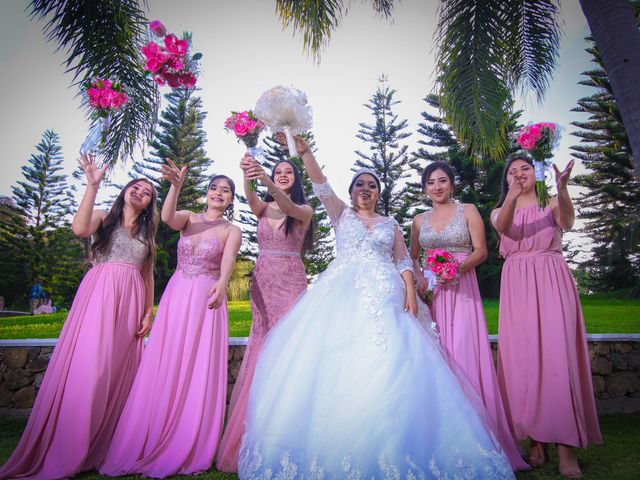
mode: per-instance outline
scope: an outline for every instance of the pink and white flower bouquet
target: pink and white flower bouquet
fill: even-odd
[[[560,128],[557,124],[549,122],[541,122],[543,123],[532,124],[522,128],[517,135],[517,143],[524,149],[528,151],[533,159],[536,179],[536,190],[539,208],[545,208],[548,204],[549,196],[545,180],[546,171],[550,169],[552,163],[550,160],[553,155],[553,149],[556,148],[560,137]]]
[[[248,153],[253,157],[258,160],[264,156],[261,148],[257,146],[260,134],[265,128],[265,124],[255,116],[251,110],[239,112],[232,111],[230,116],[224,121],[224,126],[227,131],[233,131],[239,141],[245,144]],[[256,182],[252,181],[250,184],[253,191],[256,191]]]
[[[124,106],[129,100],[127,95],[120,83],[107,79],[98,78],[85,84],[86,99],[92,110],[91,117],[98,122],[94,126],[85,140],[81,148],[81,153],[85,154],[97,147],[100,143],[105,141],[111,119],[111,113],[116,110]]]
[[[425,268],[423,272],[427,285],[427,290],[424,295],[419,295],[422,301],[428,304],[430,303],[437,287],[443,283],[449,283],[456,279],[458,273],[459,261],[450,253],[443,249],[429,249],[425,261]]]
[[[150,41],[140,50],[145,58],[144,69],[153,76],[153,80],[160,86],[167,85],[172,88],[178,88],[182,87],[191,89],[195,87],[197,80],[197,61],[203,56],[199,52],[190,57],[189,51],[191,42],[191,36],[185,32],[180,40],[176,35],[168,33],[166,27],[158,20],[149,22],[149,28],[152,33],[161,42]]]

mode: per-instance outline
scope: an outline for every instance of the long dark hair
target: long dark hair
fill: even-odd
[[[119,226],[123,226],[124,216],[125,197],[126,191],[138,182],[145,182],[151,187],[152,197],[148,205],[139,215],[131,233],[132,237],[142,237],[142,241],[147,245],[147,255],[142,267],[142,272],[146,275],[155,266],[156,250],[155,237],[160,217],[158,211],[156,203],[157,199],[157,193],[153,184],[147,178],[139,178],[129,181],[121,191],[114,202],[109,212],[98,228],[94,236],[95,239],[91,246],[91,260],[106,254],[110,244],[111,237],[115,229]]]
[[[426,166],[421,177],[421,183],[423,192],[427,191],[426,190],[426,185],[434,171],[438,170],[442,170],[446,174],[450,181],[452,189],[452,196],[455,192],[455,178],[453,170],[448,162],[440,161],[435,161]]]
[[[290,198],[296,205],[307,205],[309,204],[305,196],[300,172],[296,165],[292,162],[288,160],[281,160],[274,165],[270,177],[273,182],[275,178],[275,172],[278,166],[283,163],[287,163],[292,167],[294,174],[294,183],[290,192]],[[303,253],[313,249],[314,223],[312,218],[306,231],[303,246]],[[294,225],[298,220],[290,216],[287,216],[284,225],[285,236],[288,236]],[[272,202],[276,200],[267,192],[264,198],[264,202]]]
[[[234,204],[236,189],[235,184],[233,180],[227,176],[222,174],[218,174],[213,176],[210,180],[207,191],[209,190],[215,181],[221,179],[225,180],[229,185],[231,189],[232,197],[232,201],[229,205],[225,210],[224,214],[229,221],[233,221],[234,209]],[[205,203],[205,211],[208,209]]]
[[[508,158],[506,162],[503,170],[502,181],[502,186],[501,195],[499,200],[493,209],[499,208],[503,205],[509,190],[509,186],[507,178],[509,169],[512,163],[517,160],[521,160],[524,161],[533,167],[533,160],[526,153],[520,152],[515,154]]]

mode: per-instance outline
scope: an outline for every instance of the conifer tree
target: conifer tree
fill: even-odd
[[[383,74],[379,79],[379,84],[375,93],[364,106],[369,110],[373,119],[372,124],[361,123],[356,137],[364,142],[368,148],[367,152],[355,151],[359,158],[355,161],[353,171],[363,168],[371,169],[379,176],[383,186],[378,205],[379,210],[382,215],[394,217],[405,230],[405,237],[409,236],[407,228],[410,221],[410,210],[412,205],[407,201],[411,196],[409,187],[406,181],[409,175],[410,163],[410,157],[407,153],[408,146],[400,143],[412,134],[405,131],[407,127],[407,119],[398,120],[398,115],[393,112],[393,107],[401,102],[394,98],[396,91],[388,85],[388,78]]]
[[[6,196],[0,196],[0,272],[0,295],[4,297],[5,310],[27,309],[27,294],[31,279],[31,273],[28,268],[29,256],[29,240],[26,220],[13,199]]]
[[[595,290],[616,290],[630,288],[635,297],[640,295],[640,180],[635,174],[630,142],[621,119],[620,113],[598,50],[591,39],[587,39],[590,45],[587,50],[596,66],[582,74],[585,78],[578,83],[595,89],[593,94],[578,101],[578,106],[572,110],[588,114],[588,120],[573,123],[579,130],[572,134],[581,139],[580,143],[571,147],[575,155],[590,172],[573,177],[573,183],[583,188],[576,202],[579,217],[586,222],[582,230],[593,243],[592,258],[583,264],[587,274],[588,287]]]
[[[158,208],[161,209],[170,187],[169,181],[160,181],[160,167],[168,157],[179,166],[187,166],[187,175],[178,200],[177,208],[195,211],[201,211],[204,207],[203,198],[205,197],[209,177],[208,172],[213,162],[205,153],[206,134],[202,126],[207,113],[202,111],[202,102],[193,89],[181,89],[175,89],[164,96],[168,103],[162,111],[158,129],[150,143],[151,153],[141,161],[134,164],[132,177],[144,176],[154,183],[158,192]],[[177,265],[177,244],[180,234],[161,222],[157,231],[156,293],[160,295]]]

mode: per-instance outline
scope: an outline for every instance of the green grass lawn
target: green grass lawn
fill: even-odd
[[[581,300],[588,333],[640,333],[640,300],[634,300],[615,298],[605,295],[594,295],[592,296],[583,296]],[[0,319],[0,339],[45,338],[57,338],[67,313],[62,312],[48,315],[5,317]],[[229,335],[233,337],[244,337],[249,335],[251,320],[251,313],[248,301],[231,301],[229,305]],[[487,319],[489,334],[497,333],[498,317],[498,300],[484,300],[484,306]]]
[[[638,478],[640,470],[640,451],[637,447],[640,443],[640,415],[609,415],[600,417],[601,427],[604,438],[604,444],[592,446],[585,450],[577,449],[576,454],[581,465],[585,480],[617,480]],[[18,442],[26,423],[24,419],[5,419],[0,420],[0,465],[5,462]],[[528,472],[518,473],[516,478],[523,480],[533,480],[562,479],[557,470],[557,457],[553,449],[550,449],[550,462],[544,467]],[[213,469],[195,478],[206,480],[237,479],[235,475],[223,474]],[[109,478],[93,473],[80,474],[77,478],[86,479]],[[125,479],[140,479],[138,476],[119,477]],[[171,477],[176,479],[186,477]]]

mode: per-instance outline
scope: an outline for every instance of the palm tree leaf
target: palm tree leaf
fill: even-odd
[[[502,38],[504,31],[504,2],[500,0],[443,0],[440,7],[439,21],[436,34],[438,44],[437,57],[437,75],[440,104],[446,120],[452,127],[458,139],[478,155],[501,159],[506,151],[508,144],[506,134],[510,94],[503,72],[502,62],[505,55],[496,40]]]
[[[130,156],[137,145],[141,146],[151,132],[156,120],[159,100],[157,90],[152,82],[145,76],[141,66],[140,49],[146,39],[147,19],[137,0],[82,0],[31,0],[30,17],[45,21],[44,32],[47,40],[57,43],[57,48],[66,54],[65,64],[68,72],[72,73],[74,85],[80,87],[87,81],[97,77],[118,79],[125,87],[130,100],[122,109],[114,114],[106,143],[102,151],[105,160],[112,165],[119,159]],[[91,109],[86,107],[88,117]]]
[[[508,23],[508,31],[505,37],[506,51],[505,61],[506,73],[512,88],[520,87],[524,91],[534,91],[540,102],[548,88],[553,72],[556,68],[560,45],[561,28],[558,20],[559,10],[558,2],[553,0],[513,0],[505,3],[505,19]]]
[[[284,27],[293,26],[294,32],[302,32],[304,49],[318,61],[321,50],[328,44],[332,33],[339,25],[343,17],[346,13],[347,7],[342,0],[276,0],[276,11],[280,18]],[[388,4],[390,1],[377,1],[376,3]]]

